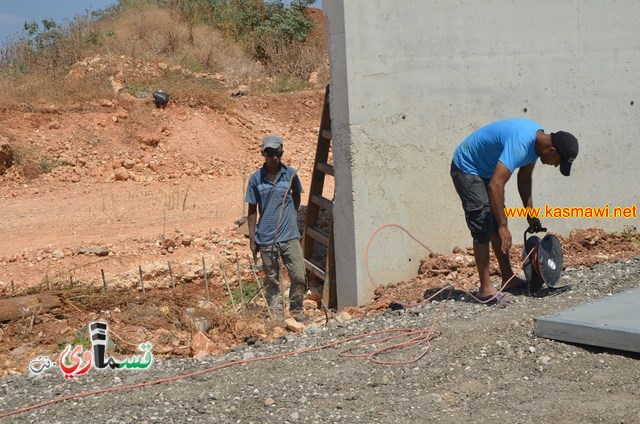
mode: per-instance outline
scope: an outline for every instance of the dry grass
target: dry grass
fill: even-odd
[[[167,290],[149,290],[145,293],[128,290],[113,290],[106,294],[99,288],[80,285],[55,290],[51,292],[61,299],[62,310],[34,317],[39,330],[46,334],[39,342],[56,346],[53,350],[59,352],[62,346],[68,343],[77,344],[88,337],[82,326],[93,320],[106,318],[110,323],[109,337],[114,341],[116,354],[136,354],[140,343],[153,341],[154,353],[165,355],[191,356],[189,347],[192,336],[202,330],[220,352],[244,342],[250,337],[261,339],[272,337],[276,327],[284,325],[281,320],[268,320],[264,308],[257,306],[240,314],[232,312],[225,313],[218,307],[193,307],[201,301],[200,295],[189,292],[172,294]],[[0,353],[5,353],[19,345],[20,341],[26,337],[32,337],[32,316],[26,316],[4,325],[4,333],[12,340],[0,347]],[[52,330],[60,323],[59,319],[64,319],[67,325],[75,324],[63,333]],[[206,322],[204,328],[195,322]],[[185,313],[188,308],[191,312]]]
[[[6,48],[2,55],[3,65],[0,74],[0,88],[4,94],[0,100],[0,109],[22,109],[34,103],[72,104],[97,99],[111,98],[115,96],[109,79],[123,70],[115,67],[93,68],[80,78],[69,78],[69,70],[80,60],[93,57],[99,54],[117,63],[116,58],[125,57],[139,66],[139,62],[148,61],[152,63],[164,62],[170,65],[179,65],[186,70],[196,73],[222,74],[229,85],[245,84],[261,78],[264,72],[259,65],[245,57],[240,49],[224,41],[219,33],[212,28],[202,25],[193,28],[194,44],[189,44],[189,32],[186,26],[179,24],[169,10],[150,5],[135,6],[125,14],[94,23],[90,28],[88,21],[74,21],[54,48],[46,51],[33,51],[22,41],[17,41]],[[130,75],[130,71],[124,70],[124,75],[132,86],[162,87],[172,92],[172,100],[182,99],[195,105],[207,105],[213,107],[224,107],[227,88],[218,81],[190,76],[186,73],[176,72],[166,72],[159,75]]]
[[[265,71],[259,63],[248,58],[239,46],[228,41],[215,29],[206,25],[198,25],[193,28],[193,43],[190,43],[189,28],[180,22],[177,16],[169,10],[161,9],[147,5],[118,18],[99,23],[104,31],[112,31],[117,35],[107,40],[101,52],[110,55],[123,53],[134,60],[141,58],[148,60],[163,60],[197,73],[222,74],[227,85],[234,87],[241,84],[251,84],[264,78]],[[196,84],[192,88],[200,90]]]
[[[268,58],[265,65],[271,74],[278,74],[285,75],[298,82],[306,82],[311,73],[318,70],[321,65],[326,58],[325,54],[311,45],[296,43],[283,43],[278,39],[265,37],[261,46]]]
[[[0,99],[0,109],[23,109],[29,105],[40,103],[68,105],[80,102],[85,102],[96,99],[108,99],[115,96],[109,82],[109,75],[105,72],[89,74],[83,79],[71,80],[62,75],[54,75],[50,76],[34,74],[26,74],[17,78],[0,78],[0,86],[4,94]]]
[[[142,58],[161,58],[170,59],[185,47],[187,36],[187,29],[182,25],[176,22],[176,18],[168,10],[147,4],[133,6],[124,14],[98,22],[97,27],[104,33],[113,33],[113,36],[106,38],[103,44],[96,52],[100,53],[118,55],[125,55],[135,60]]]
[[[181,66],[194,72],[221,73],[230,86],[247,83],[264,77],[264,70],[261,65],[248,58],[239,46],[227,41],[218,31],[209,26],[201,24],[193,28],[193,43],[190,42],[189,27],[183,23],[170,10],[151,5],[140,5],[125,14],[99,23],[102,32],[112,31],[115,35],[107,39],[102,47],[95,52],[110,55],[125,55],[133,60],[143,59],[148,60],[162,60]]]
[[[172,9],[140,1],[127,2],[124,11],[95,21],[87,17],[78,17],[71,22],[55,30],[55,43],[48,43],[47,48],[37,48],[33,42],[36,36],[31,36],[31,43],[26,37],[8,43],[0,54],[0,88],[4,94],[0,99],[0,110],[24,110],[37,103],[69,105],[88,101],[116,97],[110,81],[115,77],[122,77],[130,92],[161,87],[171,93],[172,101],[181,101],[196,106],[205,105],[216,108],[225,108],[228,92],[240,85],[249,85],[253,91],[272,90],[283,73],[286,81],[296,82],[295,88],[303,88],[311,72],[320,71],[320,83],[326,79],[326,39],[317,37],[305,44],[283,44],[275,40],[264,40],[264,49],[270,58],[264,65],[247,57],[244,47],[225,38],[218,30],[205,24],[190,25]],[[144,73],[145,63],[157,64],[161,62],[167,64],[166,72]],[[82,77],[70,77],[70,71],[82,61],[89,62]],[[99,55],[107,60],[109,66],[91,67],[91,59]],[[118,69],[123,60],[135,65],[135,69]],[[201,78],[204,73],[218,78]],[[176,65],[185,71],[176,71]]]
[[[31,180],[37,178],[44,173],[51,172],[55,165],[47,156],[46,152],[43,151],[26,143],[17,142],[10,134],[5,138],[7,138],[12,146],[14,155],[13,159],[14,163],[14,167],[22,176],[28,180]]]

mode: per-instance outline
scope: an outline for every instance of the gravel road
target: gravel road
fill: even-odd
[[[245,359],[250,362],[171,382],[95,395],[54,404],[9,417],[5,421],[61,423],[82,422],[129,423],[235,422],[388,423],[422,422],[471,423],[496,422],[521,423],[640,423],[640,355],[541,339],[533,335],[533,318],[596,298],[640,286],[640,257],[632,260],[566,270],[562,279],[573,285],[573,289],[555,296],[543,297],[518,296],[518,302],[505,307],[480,305],[468,302],[459,296],[448,302],[437,326],[442,335],[431,342],[429,353],[417,362],[403,365],[378,365],[365,358],[347,358],[338,353],[349,344],[276,359],[258,360],[265,357],[323,345],[370,332],[401,327],[428,329],[442,306],[442,301],[344,323],[331,322],[326,326],[310,326],[300,335],[288,335],[274,341],[241,346],[225,354],[200,359],[156,361],[148,371],[92,371],[73,380],[65,380],[55,369],[36,378],[26,374],[0,379],[0,413],[77,393],[129,385],[186,374]],[[391,352],[383,358],[390,360],[410,359],[418,353],[417,346]]]

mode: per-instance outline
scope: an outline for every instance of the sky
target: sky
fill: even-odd
[[[102,9],[109,5],[118,4],[117,0],[0,0],[0,43],[4,44],[7,38],[22,34],[23,27],[25,22],[35,22],[40,24],[42,19],[52,19],[58,23],[64,23],[65,19],[70,20],[78,14],[83,14],[88,10],[95,10]]]
[[[58,23],[63,23],[70,20],[78,14],[83,14],[88,10],[96,10],[103,9],[110,5],[117,4],[118,0],[0,0],[0,44],[4,44],[7,38],[22,34],[23,27],[25,22],[35,22],[40,24],[43,19],[52,19]],[[322,0],[317,0],[313,7],[322,8]]]

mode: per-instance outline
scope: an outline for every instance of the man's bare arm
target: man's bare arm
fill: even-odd
[[[532,194],[532,174],[535,164],[536,163],[532,163],[521,168],[518,172],[518,188],[521,199],[525,208],[529,207],[529,208],[533,207]]]
[[[489,198],[492,211],[499,227],[507,225],[507,219],[504,210],[505,199],[504,190],[506,184],[511,177],[511,173],[507,167],[501,162],[499,162],[489,183]]]
[[[504,187],[511,176],[511,172],[502,162],[498,162],[491,180],[488,185],[489,189],[489,196],[490,204],[498,229],[502,244],[502,252],[507,253],[510,248],[512,243],[511,236],[507,226],[507,219],[504,210]]]
[[[532,175],[535,163],[533,163],[521,168],[518,173],[518,188],[521,199],[525,208],[533,208],[532,191]],[[529,228],[532,229],[538,230],[542,228],[539,218],[535,217],[527,216],[527,220],[529,224]]]
[[[257,254],[257,247],[255,241],[255,230],[257,219],[257,204],[248,204],[248,212],[247,219],[248,229],[250,241],[250,248],[253,254]]]
[[[293,200],[295,209],[298,211],[301,203],[301,193],[299,193],[293,192],[292,195]]]

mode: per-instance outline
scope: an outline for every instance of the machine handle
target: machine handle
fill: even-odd
[[[525,231],[525,235],[528,231],[528,233],[533,234],[541,232],[547,232],[547,228],[545,227],[540,227],[539,229],[527,228]]]
[[[541,232],[547,232],[547,228],[545,227],[541,227],[540,229],[536,230],[537,229],[527,228],[525,231],[523,235],[524,243],[526,246],[527,237],[527,233],[533,234]]]

